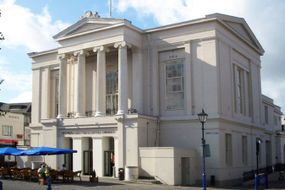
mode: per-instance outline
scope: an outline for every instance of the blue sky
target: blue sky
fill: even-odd
[[[253,31],[265,50],[265,54],[262,58],[262,93],[273,98],[276,104],[282,106],[284,112],[285,104],[285,77],[283,70],[285,62],[284,52],[285,46],[285,38],[283,32],[285,28],[285,21],[284,17],[285,7],[285,0],[214,0],[117,0],[113,0],[113,7],[112,12],[114,18],[124,18],[130,20],[135,25],[141,28],[150,28],[167,24],[188,20],[204,17],[205,15],[217,12],[245,18],[247,22]],[[4,83],[0,87],[0,101],[5,102],[24,102],[31,101],[31,96],[32,82],[31,61],[27,55],[27,52],[47,50],[55,47],[58,45],[53,41],[52,36],[77,21],[87,10],[97,11],[101,17],[109,17],[109,0],[0,0],[0,7],[2,14],[0,18],[0,30],[4,35],[6,39],[0,42],[0,79],[5,79]]]

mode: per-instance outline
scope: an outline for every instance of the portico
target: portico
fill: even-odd
[[[94,47],[92,51],[89,48],[78,51],[62,54],[58,58],[60,67],[59,68],[61,76],[59,82],[59,109],[58,117],[61,118],[69,113],[73,113],[74,117],[85,117],[88,110],[86,108],[86,93],[93,93],[96,98],[94,101],[96,110],[92,110],[95,114],[96,117],[105,116],[106,114],[106,56],[108,53],[118,55],[116,59],[110,60],[112,63],[107,64],[115,64],[118,69],[117,73],[118,81],[118,93],[117,111],[116,114],[120,115],[128,113],[128,109],[132,108],[132,98],[129,106],[128,104],[128,98],[130,93],[128,84],[132,85],[128,78],[131,73],[129,73],[128,65],[132,64],[132,65],[136,64],[141,65],[140,52],[136,49],[136,55],[140,59],[132,59],[132,52],[131,45],[124,41],[114,43],[111,53],[109,52],[106,54],[106,50],[110,51],[110,46],[102,46]],[[96,72],[95,90],[89,91],[85,89],[91,87],[86,86],[86,66],[86,57],[92,56],[96,57],[96,62],[87,64],[95,64],[97,68],[93,70]],[[68,65],[75,71],[69,75],[69,80],[73,77],[74,81],[70,89],[66,89],[67,83],[65,73],[67,73]],[[74,97],[65,102],[64,98],[65,97]],[[128,62],[128,60],[132,60],[135,62]],[[130,58],[128,58],[128,51],[129,53]],[[75,96],[72,96],[73,92]],[[117,63],[114,61],[117,60]]]

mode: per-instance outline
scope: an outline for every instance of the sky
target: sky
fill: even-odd
[[[285,112],[285,80],[285,76],[283,66],[285,63],[285,35],[284,37],[285,21],[284,17],[285,9],[285,0],[189,0],[112,0],[112,16],[115,18],[124,18],[130,20],[134,25],[143,29],[151,28],[173,23],[178,22],[205,17],[205,15],[215,13],[220,13],[244,18],[265,50],[265,54],[261,57],[262,63],[261,73],[262,93],[274,99],[274,103],[282,107],[282,111]],[[86,11],[97,11],[101,17],[109,17],[109,0],[0,0],[1,17],[0,18],[0,30],[3,34],[6,40],[0,42],[0,78],[5,80],[0,86],[0,102],[30,102],[32,95],[32,81],[31,60],[26,53],[46,50],[58,47],[52,37],[59,32],[80,19]]]

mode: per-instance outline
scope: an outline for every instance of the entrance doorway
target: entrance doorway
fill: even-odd
[[[92,151],[90,150],[85,150],[87,151],[83,151],[83,158],[84,162],[82,163],[84,163],[83,170],[83,174],[86,175],[91,175],[93,167],[92,160],[93,160],[92,157]]]
[[[73,170],[73,154],[64,154],[64,164],[67,170]],[[73,145],[73,143],[72,138],[65,138],[65,147],[69,149],[72,149]]]
[[[113,172],[114,160],[114,152],[112,151],[104,151],[104,176],[113,176]]]
[[[181,174],[182,180],[181,184],[184,185],[188,185],[192,184],[190,182],[190,158],[188,157],[184,157],[182,158],[181,159]]]

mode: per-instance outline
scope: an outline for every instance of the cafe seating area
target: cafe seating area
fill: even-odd
[[[2,178],[16,180],[37,181],[35,182],[39,181],[40,177],[40,176],[37,169],[26,168],[22,168],[10,167],[12,168],[5,167],[1,167],[0,170],[0,177]],[[77,171],[65,170],[58,171],[58,170],[51,169],[49,172],[50,178],[52,182],[73,182],[76,178],[81,181],[81,171]]]

